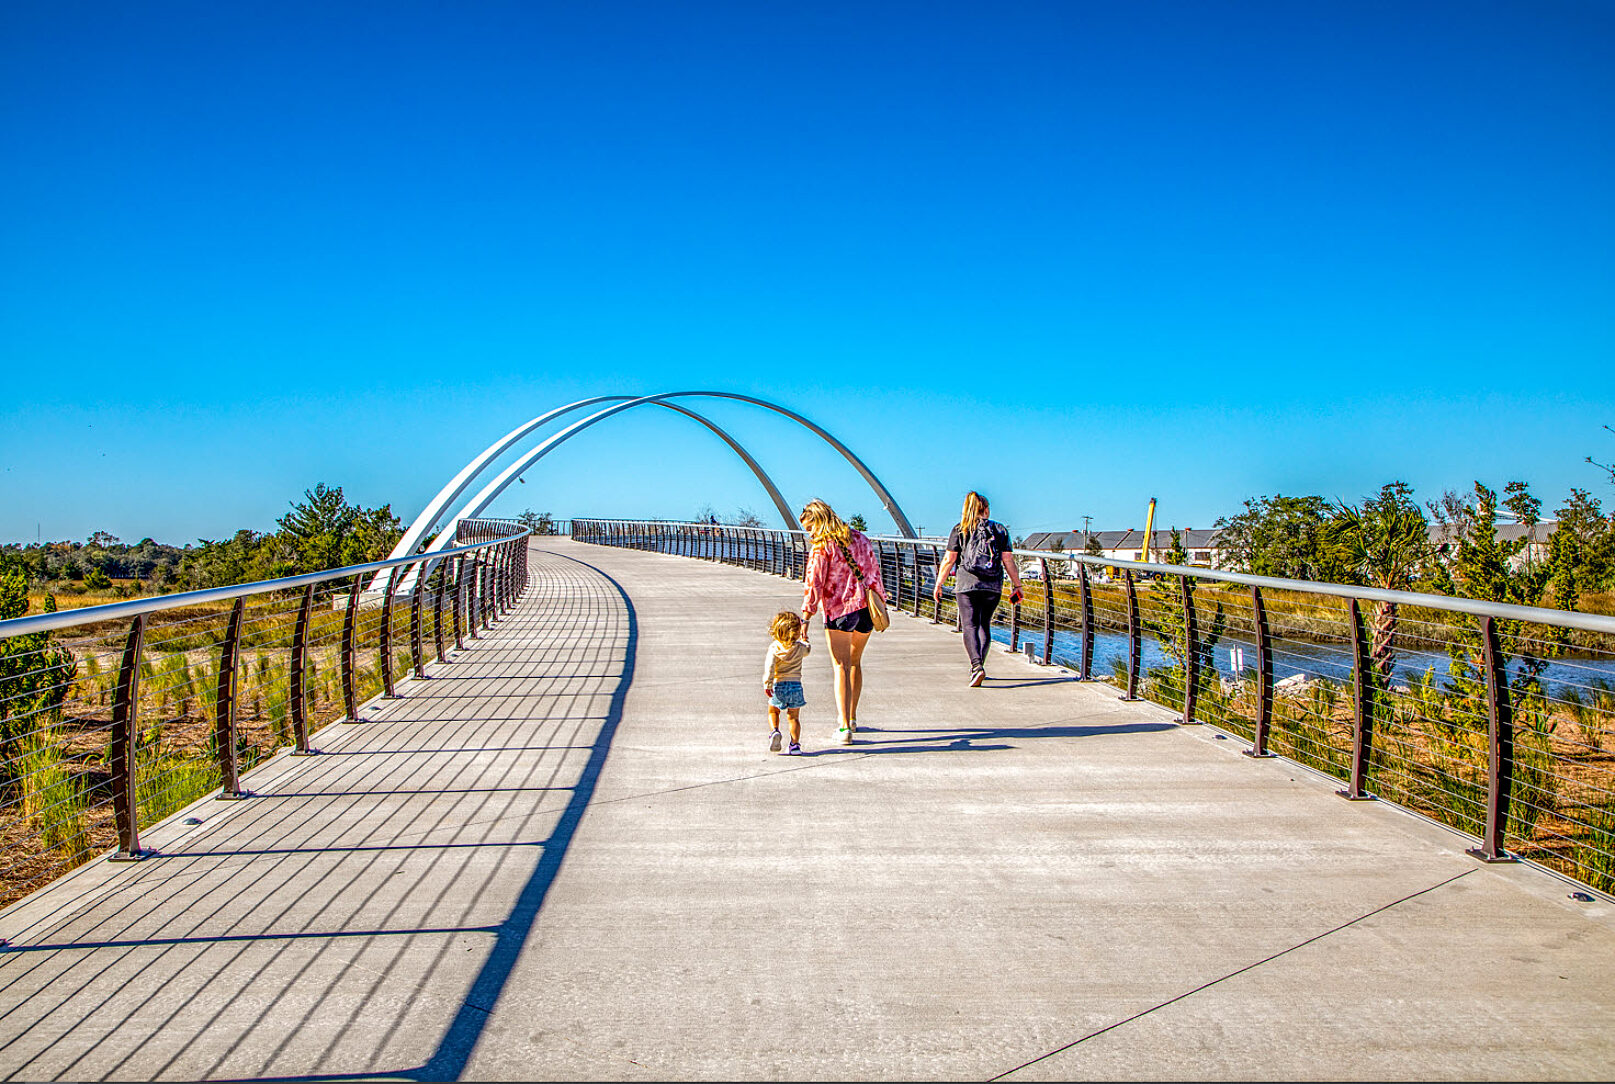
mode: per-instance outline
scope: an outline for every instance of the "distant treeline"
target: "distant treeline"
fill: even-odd
[[[1523,482],[1509,482],[1501,494],[1477,481],[1469,493],[1448,492],[1421,507],[1406,484],[1395,481],[1358,505],[1330,502],[1319,496],[1272,496],[1246,501],[1243,513],[1217,521],[1222,565],[1231,569],[1281,577],[1414,590],[1495,601],[1573,609],[1590,596],[1615,591],[1615,515],[1604,514],[1600,501],[1585,490],[1573,489],[1552,523],[1543,523],[1542,504]],[[1499,535],[1498,519],[1504,513],[1519,527],[1508,538]]]
[[[402,534],[401,522],[388,505],[368,509],[347,501],[341,488],[316,484],[278,520],[275,531],[263,533],[242,528],[226,539],[206,540],[180,547],[145,539],[131,545],[102,530],[84,540],[0,546],[0,576],[21,575],[31,586],[60,594],[107,592],[119,596],[225,586],[385,559]]]

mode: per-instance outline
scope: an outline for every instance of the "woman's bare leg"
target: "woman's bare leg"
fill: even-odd
[[[858,707],[861,694],[863,670],[861,660],[869,638],[869,633],[852,633],[853,642],[850,663],[848,667],[850,675],[850,700],[848,714],[849,721],[857,719]]]
[[[855,717],[862,679],[861,658],[870,634],[832,630],[826,630],[835,678],[838,721],[840,727],[846,728],[850,720]]]

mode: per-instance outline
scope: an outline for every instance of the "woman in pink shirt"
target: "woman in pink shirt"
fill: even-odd
[[[866,537],[843,522],[823,500],[814,499],[802,511],[799,518],[812,543],[806,567],[802,617],[805,625],[816,612],[823,611],[836,684],[836,696],[841,744],[852,744],[862,683],[861,658],[873,626],[867,607],[866,589],[874,589],[882,599],[887,598],[876,553]]]

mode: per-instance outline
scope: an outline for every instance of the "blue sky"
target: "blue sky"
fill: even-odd
[[[1615,287],[1615,6],[1608,3],[615,3],[9,3],[0,8],[0,368],[0,541],[115,534],[180,542],[270,526],[291,500],[320,480],[411,517],[464,461],[521,420],[585,395],[708,388],[770,397],[814,418],[858,452],[927,531],[946,525],[966,488],[981,488],[1013,530],[1140,526],[1150,496],[1164,525],[1205,526],[1255,494],[1316,493],[1354,501],[1399,478],[1430,499],[1446,488],[1529,480],[1551,510],[1574,485],[1615,496],[1585,456],[1614,459]],[[497,510],[688,517],[703,505],[773,514],[751,474],[706,430],[659,410],[638,410],[599,425],[544,460]],[[854,473],[788,422],[735,403],[709,411],[755,453],[795,504],[815,494],[888,527]]]

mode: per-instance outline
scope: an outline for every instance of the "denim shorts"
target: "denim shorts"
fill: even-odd
[[[806,703],[802,682],[797,681],[780,681],[773,684],[773,692],[769,702],[772,707],[783,709],[798,709],[804,707]]]

